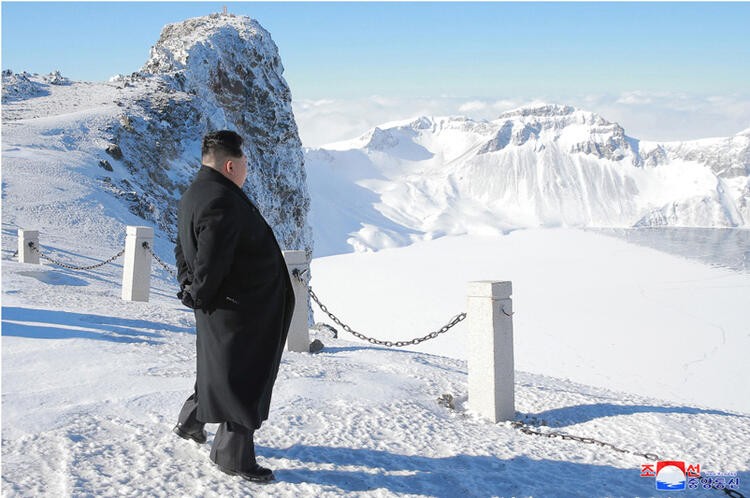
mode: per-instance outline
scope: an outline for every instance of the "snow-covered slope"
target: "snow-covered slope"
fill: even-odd
[[[309,204],[301,146],[291,108],[291,93],[282,75],[283,69],[272,37],[257,22],[246,17],[216,14],[166,26],[142,70],[127,76],[118,76],[105,83],[70,82],[57,73],[44,76],[3,72],[3,202],[17,209],[5,209],[4,223],[27,228],[38,227],[48,233],[58,232],[59,225],[49,221],[61,210],[57,204],[48,213],[23,209],[33,201],[26,194],[57,200],[59,188],[91,205],[91,226],[103,225],[124,206],[146,223],[156,225],[167,239],[174,236],[177,200],[200,165],[200,139],[207,130],[233,128],[245,137],[250,170],[245,188],[267,218],[284,248],[312,250],[312,235],[307,219]],[[84,188],[70,190],[55,183],[61,176]],[[26,190],[18,186],[30,180],[29,174],[39,185],[37,190]],[[104,217],[93,219],[100,210]]]
[[[259,460],[275,469],[278,482],[268,486],[253,485],[220,473],[208,461],[208,447],[187,442],[170,433],[179,409],[192,388],[195,372],[193,315],[174,298],[174,282],[164,274],[155,274],[149,304],[119,300],[120,264],[80,273],[50,266],[25,265],[4,258],[2,328],[2,493],[9,497],[112,496],[251,496],[255,497],[434,496],[441,498],[503,496],[655,496],[654,479],[640,477],[640,466],[653,460],[595,445],[526,435],[506,424],[492,424],[467,411],[467,364],[459,359],[401,350],[389,350],[320,333],[326,348],[317,355],[285,352],[268,421],[255,436]],[[740,316],[727,313],[743,303],[714,299],[748,283],[746,276],[684,263],[599,236],[544,230],[482,240],[451,237],[396,250],[316,259],[313,284],[321,297],[356,328],[377,336],[422,335],[464,305],[463,288],[454,281],[505,274],[513,278],[517,352],[516,397],[517,419],[543,430],[596,438],[629,451],[701,464],[703,471],[738,472],[743,493],[750,478],[750,420],[746,414],[715,408],[718,403],[747,401],[741,329],[728,328]],[[601,328],[587,341],[590,327],[622,312],[623,327],[655,318],[662,325],[681,312],[671,307],[703,284],[713,283],[700,294],[701,305],[679,321],[689,325],[690,337],[680,328],[665,327],[664,336],[641,348],[635,341],[650,341],[648,329],[631,339],[614,336]],[[597,376],[608,385],[634,385],[638,395],[527,371],[540,369]],[[605,251],[614,249],[626,264],[614,269],[606,264]],[[433,261],[455,257],[460,252],[462,262],[445,271]],[[669,389],[702,402],[667,401],[653,392],[674,398]],[[444,336],[460,344],[466,332],[460,324]],[[447,409],[436,400],[444,394],[454,395],[456,409]],[[575,265],[583,270],[572,289],[564,286]],[[689,496],[715,498],[717,490],[689,490]],[[639,309],[617,309],[614,292]],[[548,289],[539,284],[545,274],[559,284]],[[542,249],[554,244],[559,250],[550,257]],[[599,297],[584,303],[585,289]],[[691,335],[706,328],[710,333],[704,338]],[[636,259],[644,271],[630,272]],[[478,259],[468,249],[482,246]],[[209,424],[209,444],[217,427]],[[719,327],[727,328],[723,345]]]
[[[546,105],[519,108],[501,115],[497,120],[480,122],[461,117],[420,118],[384,124],[356,139],[305,151],[313,200],[313,225],[330,227],[316,234],[316,254],[323,255],[358,250],[376,250],[448,234],[500,233],[518,227],[596,226],[603,227],[660,226],[700,226],[719,227],[750,226],[750,136],[745,132],[730,138],[666,144],[644,143],[626,135],[622,127],[597,115],[568,106]]]

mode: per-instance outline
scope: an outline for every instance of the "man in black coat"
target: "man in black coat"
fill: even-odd
[[[174,432],[181,437],[201,443],[206,442],[205,423],[220,423],[209,457],[224,472],[255,481],[265,481],[274,479],[272,471],[256,464],[252,434],[268,416],[273,385],[276,378],[294,307],[294,296],[285,261],[272,230],[254,205],[241,189],[247,175],[247,159],[242,150],[242,138],[234,131],[224,130],[207,134],[202,142],[202,166],[179,203],[177,240],[175,252],[181,289],[179,296],[184,304],[194,309],[197,329],[197,377],[194,392],[183,405]]]

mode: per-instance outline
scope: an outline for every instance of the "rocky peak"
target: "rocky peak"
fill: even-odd
[[[560,129],[572,125],[585,125],[597,129],[605,130],[614,127],[620,127],[615,123],[611,123],[595,113],[578,109],[572,106],[552,104],[543,104],[539,105],[531,105],[505,112],[499,116],[498,121],[509,120],[520,121],[526,123],[538,123],[542,128],[553,129]]]
[[[571,153],[582,153],[619,162],[629,156],[634,164],[639,165],[643,163],[638,154],[637,142],[626,136],[624,130],[619,124],[610,122],[595,113],[579,110],[572,106],[551,104],[526,106],[506,112],[493,122],[497,129],[496,135],[478,150],[479,154],[494,152],[509,146],[521,146],[529,142],[542,142],[534,147],[544,148],[544,143],[555,142],[563,146]]]
[[[382,151],[396,146],[399,142],[397,137],[389,130],[384,130],[378,127],[376,127],[369,132],[366,143],[366,147],[369,149]]]
[[[212,14],[165,26],[141,71],[130,76],[123,83],[149,89],[139,100],[124,107],[115,141],[122,148],[125,164],[130,171],[147,170],[141,187],[152,197],[157,199],[184,189],[200,165],[200,139],[206,132],[221,129],[235,129],[245,140],[244,147],[249,166],[248,179],[244,189],[255,202],[274,230],[282,248],[312,250],[311,230],[307,221],[309,205],[301,143],[291,107],[291,93],[285,80],[278,50],[269,33],[256,21],[248,17],[228,14]],[[166,204],[167,214],[154,221],[163,222],[165,230],[173,228],[174,204]]]
[[[50,73],[44,77],[44,80],[50,84],[55,85],[70,85],[71,83],[69,79],[61,74],[59,70]]]
[[[578,111],[575,107],[566,105],[550,104],[532,104],[502,113],[498,119],[511,119],[517,117],[551,117],[568,116]]]
[[[283,70],[277,48],[270,35],[258,22],[248,17],[225,14],[213,14],[165,26],[157,43],[151,50],[150,58],[141,70],[146,73],[170,76],[179,89],[198,96],[221,107],[235,116],[228,116],[230,122],[243,118],[234,111],[242,109],[265,114],[264,118],[274,119],[268,104],[272,93],[281,100],[291,102],[291,94],[282,76]],[[219,116],[214,116],[216,129],[226,125]],[[265,128],[260,127],[254,132],[264,134]]]
[[[410,126],[416,130],[426,130],[432,128],[434,122],[428,117],[424,116],[420,116],[411,122]],[[750,132],[750,130],[747,131]]]
[[[718,139],[711,139],[681,142],[668,143],[663,146],[669,153],[673,157],[685,160],[700,162],[709,165],[718,176],[725,178],[732,178],[750,175],[750,129],[729,137]]]

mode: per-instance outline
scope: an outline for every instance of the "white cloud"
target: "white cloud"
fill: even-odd
[[[621,124],[628,135],[639,139],[657,141],[689,140],[721,136],[730,136],[750,127],[750,94],[739,94],[719,96],[678,93],[636,91],[617,95],[605,95],[589,96],[571,100],[570,104],[599,114],[606,119]]]
[[[494,101],[486,100],[472,100],[458,106],[458,112],[473,116],[479,115],[488,115],[489,117],[479,119],[492,119],[502,112],[516,108],[520,105],[520,101],[506,100],[498,100]]]
[[[622,94],[617,98],[616,103],[624,105],[645,105],[653,103],[652,96],[647,95],[643,92],[636,91],[634,92],[626,92]]]
[[[660,92],[634,91],[610,95],[580,95],[566,98],[539,96],[533,99],[490,99],[443,96],[431,98],[398,98],[375,95],[357,99],[294,100],[293,107],[303,144],[309,147],[316,147],[329,143],[353,138],[380,124],[424,115],[433,116],[464,115],[477,120],[492,120],[505,111],[529,104],[554,103],[570,105],[599,114],[606,119],[621,124],[628,135],[639,139],[656,141],[683,140],[732,135],[750,127],[750,93],[718,96]]]
[[[478,111],[482,111],[486,110],[488,106],[486,102],[478,101],[470,101],[464,104],[459,107],[459,111],[463,113],[468,113]]]

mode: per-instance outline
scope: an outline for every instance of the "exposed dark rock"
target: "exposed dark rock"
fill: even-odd
[[[309,352],[312,353],[316,353],[324,349],[324,344],[318,339],[314,339],[316,340],[312,341],[309,347]]]
[[[121,149],[119,145],[115,144],[111,144],[107,146],[106,151],[109,155],[113,157],[114,159],[119,160],[123,159],[123,154]]]

